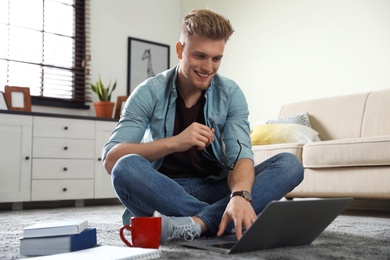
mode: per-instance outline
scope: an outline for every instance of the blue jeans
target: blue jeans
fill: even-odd
[[[155,210],[167,216],[197,216],[204,222],[211,234],[216,234],[223,214],[230,199],[230,190],[225,179],[217,181],[200,178],[180,178],[172,179],[153,169],[149,161],[138,155],[133,154],[122,157],[116,164],[112,171],[112,183],[118,197],[126,209],[123,220],[123,224],[128,224],[131,216],[151,216]],[[303,180],[303,167],[294,155],[289,153],[280,153],[254,167],[256,177],[252,190],[252,205],[257,215],[261,213],[268,203],[274,200],[280,200]],[[230,231],[234,226],[231,222],[226,231]]]

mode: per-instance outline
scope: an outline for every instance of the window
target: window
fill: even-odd
[[[88,108],[85,103],[91,101],[88,85],[88,47],[89,42],[86,23],[88,21],[87,0],[0,0],[0,90],[4,90],[4,85],[29,87],[32,100],[31,104],[79,108]]]

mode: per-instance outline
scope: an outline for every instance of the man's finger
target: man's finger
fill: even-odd
[[[235,221],[235,225],[236,235],[237,240],[239,240],[242,236],[242,222],[240,221]]]
[[[224,214],[222,218],[220,223],[218,233],[217,231],[217,236],[219,236],[223,235],[224,232],[226,228],[228,221],[229,223],[227,216]]]
[[[247,219],[244,223],[245,230],[248,230],[251,226],[253,223],[250,219]]]

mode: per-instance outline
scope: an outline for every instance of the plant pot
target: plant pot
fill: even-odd
[[[109,102],[103,101],[105,102],[94,102],[94,104],[96,115],[97,117],[106,118],[112,118],[114,108],[115,104],[114,102]]]

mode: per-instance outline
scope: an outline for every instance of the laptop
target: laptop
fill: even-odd
[[[316,239],[331,222],[352,202],[353,198],[335,198],[331,199],[306,199],[279,201],[273,201],[269,203],[249,229],[245,231],[241,239],[237,240],[235,234],[220,236],[222,237],[206,237],[187,242],[181,243],[182,246],[207,250],[230,254],[281,247],[287,247],[305,245],[309,244]]]

